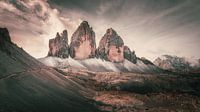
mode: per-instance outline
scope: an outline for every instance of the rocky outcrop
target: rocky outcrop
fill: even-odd
[[[102,59],[107,60],[113,62],[123,62],[124,60],[124,43],[121,37],[111,28],[109,29],[107,29],[106,33],[102,38],[99,43],[99,46],[96,52],[97,52],[97,56],[101,58]]]
[[[70,56],[75,59],[84,59],[91,58],[95,57],[96,44],[95,39],[95,34],[92,28],[93,27],[90,27],[87,21],[83,21],[78,28],[74,33],[71,38],[70,49]]]
[[[11,39],[7,28],[0,28],[0,43],[2,43],[4,41],[10,42],[11,44]]]
[[[137,58],[135,54],[135,51],[131,51],[129,47],[128,46],[124,46],[124,58],[135,64],[137,63]]]
[[[62,34],[57,33],[56,37],[52,39],[49,40],[49,49],[48,56],[53,56],[63,58],[67,58],[69,56],[69,52],[67,51],[69,51],[68,40],[68,35],[67,30],[64,30]]]
[[[2,50],[8,54],[10,54],[10,53],[7,49],[8,45],[7,47],[7,43],[12,43],[11,40],[9,33],[7,28],[0,28],[0,50]]]

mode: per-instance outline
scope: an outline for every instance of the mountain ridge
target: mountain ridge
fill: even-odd
[[[183,73],[185,72],[196,73],[200,73],[200,59],[191,59],[183,57],[174,56],[170,55],[163,55],[161,56],[156,59],[155,59],[153,63],[157,66],[165,70],[169,70],[170,71]]]

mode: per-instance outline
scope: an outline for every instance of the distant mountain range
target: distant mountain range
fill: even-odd
[[[175,72],[179,72],[184,73],[184,72],[188,73],[186,72],[196,73],[200,73],[200,59],[191,59],[183,57],[172,56],[168,55],[164,55],[160,57],[159,57],[156,59],[155,60],[153,63],[157,66],[165,70],[167,70]]]

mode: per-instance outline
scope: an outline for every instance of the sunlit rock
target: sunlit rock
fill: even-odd
[[[81,60],[84,59],[91,58],[95,57],[96,44],[95,39],[95,34],[92,28],[93,27],[90,27],[87,21],[83,21],[78,28],[74,33],[71,38],[70,49],[70,55],[72,58]]]
[[[123,51],[124,43],[121,37],[111,28],[109,29],[107,29],[106,33],[102,38],[99,43],[98,52],[97,50],[98,54],[98,57],[102,58],[102,59],[111,61],[112,62],[123,62],[124,60],[124,55]]]

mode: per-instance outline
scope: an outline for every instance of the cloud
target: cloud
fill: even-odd
[[[46,1],[27,1],[18,0],[14,1],[1,1],[0,4],[0,23],[1,27],[7,27],[10,31],[13,38],[11,39],[14,41],[20,46],[22,47],[29,53],[35,57],[45,57],[48,51],[48,39],[56,37],[55,36],[56,32],[60,32],[66,28],[62,21],[60,20],[59,15],[59,11],[56,9],[52,9]]]

